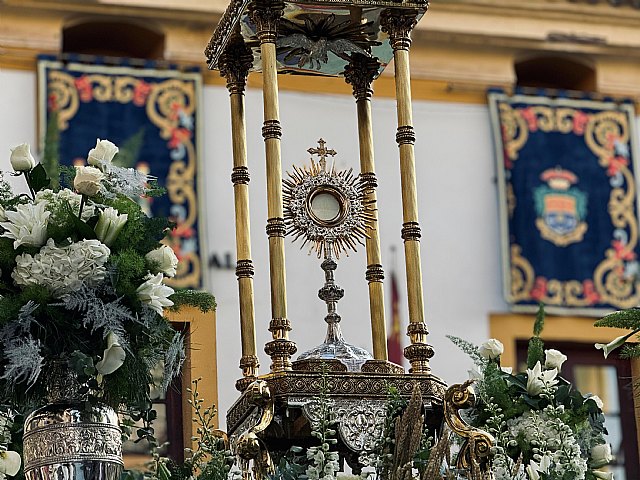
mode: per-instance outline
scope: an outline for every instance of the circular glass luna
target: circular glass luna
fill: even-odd
[[[347,209],[347,199],[342,193],[335,189],[326,187],[319,187],[310,194],[307,201],[307,209],[313,221],[324,226],[333,226],[341,223],[346,215]]]

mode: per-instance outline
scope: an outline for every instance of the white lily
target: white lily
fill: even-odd
[[[0,474],[12,476],[16,475],[20,469],[21,465],[21,457],[17,452],[13,451],[0,451]]]
[[[7,218],[7,222],[0,222],[5,231],[1,236],[14,239],[14,248],[18,248],[21,245],[33,246],[38,247],[44,245],[47,239],[47,226],[49,217],[52,213],[46,210],[46,204],[42,203],[38,204],[18,204],[15,211],[9,210],[5,210],[5,214]]]
[[[107,349],[105,349],[101,360],[96,365],[97,372],[103,375],[111,374],[121,367],[125,360],[126,354],[120,343],[119,337],[114,332],[110,332],[107,336]]]
[[[526,467],[526,472],[529,480],[539,480],[540,478],[540,474],[539,476],[537,469],[531,464]],[[535,463],[532,459],[530,463]]]
[[[128,214],[121,214],[115,209],[111,207],[108,207],[101,212],[98,222],[95,227],[95,231],[96,235],[101,242],[108,246],[111,246],[118,236],[120,232],[126,223],[128,218]]]
[[[554,369],[543,371],[539,360],[532,369],[527,369],[527,393],[532,396],[538,395],[551,386],[555,385],[559,381],[556,379],[558,371]]]
[[[147,303],[154,311],[161,315],[163,314],[163,307],[172,306],[173,302],[167,298],[175,292],[172,288],[162,284],[163,276],[162,272],[155,275],[150,274],[146,277],[146,281],[138,287],[137,291],[138,297],[143,303]]]
[[[628,334],[620,336],[616,338],[607,344],[600,343],[596,343],[595,346],[596,349],[602,349],[606,359],[610,353],[614,350],[621,346],[632,336],[640,332],[640,329],[637,329]]]
[[[605,472],[594,470],[592,472],[595,477],[595,478],[603,480],[614,480],[614,476],[613,472]]]

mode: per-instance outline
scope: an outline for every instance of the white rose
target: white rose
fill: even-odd
[[[513,368],[511,367],[502,367],[501,365],[501,371],[508,374],[512,374]]]
[[[495,339],[490,339],[482,344],[478,349],[478,353],[484,358],[489,360],[494,359],[501,355],[504,351],[504,346],[499,340]]]
[[[81,166],[76,168],[76,173],[74,181],[74,187],[78,193],[91,197],[96,195],[99,192],[102,179],[104,178],[104,174],[98,168]]]
[[[159,273],[154,276],[150,274],[146,277],[146,281],[138,287],[137,291],[138,297],[143,303],[146,303],[155,311],[162,316],[164,307],[173,305],[173,302],[167,298],[175,292],[172,288],[162,284],[163,277],[162,273]]]
[[[121,214],[115,209],[111,207],[106,207],[101,213],[95,228],[96,235],[105,245],[110,246],[115,242],[120,232],[126,223],[128,218],[128,214]]]
[[[34,158],[31,154],[29,144],[25,143],[17,146],[12,149],[11,150],[10,162],[13,169],[18,172],[29,171],[35,167],[36,163]]]
[[[0,225],[6,230],[0,235],[14,240],[14,248],[18,248],[21,245],[40,247],[47,241],[47,226],[49,217],[51,213],[45,210],[46,204],[18,204],[15,211],[9,210],[5,210],[6,222],[0,222]]]
[[[601,398],[597,395],[591,395],[587,398],[593,400],[598,408],[601,410],[603,410],[604,406],[604,404]]]
[[[20,469],[21,463],[21,458],[19,454],[14,451],[0,451],[0,474],[4,475],[13,476],[17,474]]]
[[[90,150],[88,154],[87,163],[92,166],[96,167],[103,171],[110,164],[114,157],[120,149],[110,141],[97,139],[96,147]]]
[[[175,276],[178,264],[178,259],[172,248],[166,245],[162,245],[161,247],[149,252],[145,256],[146,260],[156,266],[154,273],[164,273],[166,276],[171,277]]]
[[[107,375],[114,372],[123,365],[126,355],[124,348],[120,345],[120,341],[118,336],[114,332],[110,332],[107,336],[107,347],[103,353],[102,359],[95,365],[98,372],[103,375]]]
[[[551,369],[552,368],[556,368],[559,372],[563,363],[567,360],[567,356],[563,354],[559,351],[554,349],[545,350],[545,368]]]
[[[590,459],[592,464],[596,467],[600,467],[610,463],[613,459],[611,448],[609,444],[604,443],[604,444],[597,445],[591,448],[590,455]]]

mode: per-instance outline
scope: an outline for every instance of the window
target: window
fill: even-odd
[[[560,89],[569,90],[596,91],[596,80],[595,69],[586,64],[566,57],[545,56],[532,58],[517,62],[514,67],[518,86],[526,87]]]
[[[87,21],[75,22],[64,27],[62,34],[62,53],[71,53],[106,56],[141,58],[148,59],[162,59],[164,51],[164,34],[151,28],[133,23],[119,21]]]

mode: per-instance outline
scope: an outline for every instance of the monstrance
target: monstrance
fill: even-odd
[[[340,326],[341,317],[337,311],[337,302],[344,297],[344,290],[336,284],[334,274],[341,253],[356,249],[356,243],[365,246],[364,241],[367,237],[367,231],[372,229],[375,218],[372,204],[365,199],[366,185],[359,176],[355,176],[352,170],[335,171],[335,161],[328,169],[327,156],[337,155],[335,150],[326,148],[326,142],[321,138],[318,142],[318,148],[309,148],[308,153],[319,156],[319,161],[310,160],[310,165],[295,169],[284,182],[283,194],[285,222],[287,233],[294,236],[294,241],[303,238],[302,247],[308,244],[317,252],[318,258],[324,257],[321,267],[325,275],[325,283],[318,293],[319,298],[326,303],[328,312],[324,319],[328,325],[326,337],[322,344],[298,356],[297,362],[307,360],[337,360],[346,366],[348,371],[359,371],[366,360],[373,360],[373,356],[367,351],[344,341]]]
[[[318,421],[316,404],[320,395],[329,402],[336,422],[338,453],[357,472],[361,469],[360,454],[371,449],[381,434],[389,388],[408,398],[415,390],[420,390],[426,426],[433,432],[440,430],[447,404],[456,413],[468,390],[452,391],[450,402],[445,403],[446,384],[431,372],[430,359],[435,352],[427,342],[428,332],[424,315],[414,144],[416,139],[412,123],[409,57],[411,31],[430,6],[426,0],[232,0],[215,30],[205,53],[209,69],[220,69],[230,94],[233,155],[233,181],[236,221],[237,278],[239,287],[242,354],[240,361],[243,376],[235,384],[241,395],[227,413],[227,428],[234,451],[246,462],[253,461],[255,475],[264,478],[272,467],[270,454],[282,455],[291,445],[308,446],[317,440],[310,433]],[[382,258],[377,225],[376,184],[371,106],[372,84],[393,57],[395,78],[398,126],[394,138],[398,146],[402,197],[402,228],[406,273],[409,345],[403,351],[410,365],[409,373],[387,359]],[[321,159],[304,168],[297,168],[283,183],[281,153],[282,128],[279,120],[278,74],[291,74],[341,77],[353,87],[358,125],[360,168],[359,175],[327,168],[327,157],[335,155],[321,139],[319,147],[310,151]],[[271,360],[269,372],[260,376],[256,348],[253,291],[254,265],[251,256],[248,191],[250,177],[247,158],[244,94],[249,71],[260,71],[262,76],[267,203],[266,233],[268,238],[271,303],[269,330],[273,337],[264,347]],[[298,347],[290,337],[293,323],[287,313],[284,237],[288,232],[304,240],[322,259],[325,281],[319,295],[327,304],[328,333],[324,343],[292,361]],[[344,294],[334,278],[338,255],[363,241],[366,247],[366,268],[363,275],[368,284],[372,355],[346,343],[340,332],[336,304]],[[246,479],[250,474],[247,462],[242,466]],[[462,423],[448,422],[458,432]]]

